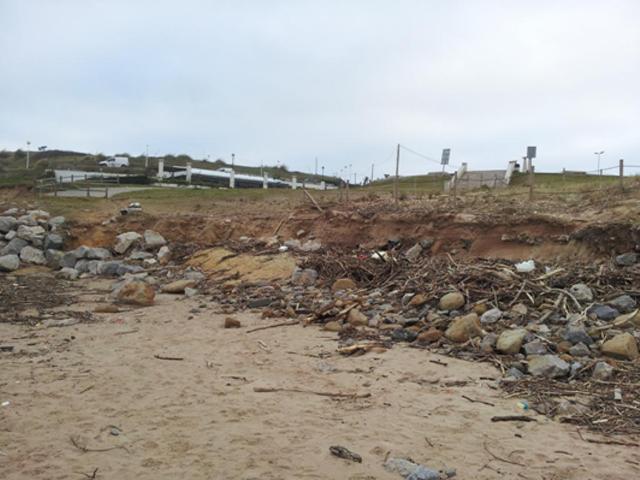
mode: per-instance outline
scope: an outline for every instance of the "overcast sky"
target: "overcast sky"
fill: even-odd
[[[538,145],[537,170],[596,169],[595,150],[604,150],[603,167],[615,164],[620,157],[640,166],[640,0],[589,0],[564,1],[414,0],[219,1],[175,0],[0,0],[0,149],[25,148],[26,141],[55,148],[107,153],[143,153],[147,144],[152,155],[187,153],[197,158],[226,158],[235,151],[239,162],[253,164],[282,162],[293,168],[313,170],[315,156],[330,175],[351,163],[360,177],[376,163],[376,175],[393,172],[393,148],[398,142],[437,160],[443,147],[452,148],[452,165],[467,162],[471,169],[504,168],[508,160],[522,157],[527,145]],[[401,174],[438,170],[438,165],[404,152],[401,158]]]

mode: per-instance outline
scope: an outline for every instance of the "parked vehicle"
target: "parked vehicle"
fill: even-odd
[[[102,166],[114,168],[127,167],[129,166],[129,158],[121,156],[114,156],[116,157],[111,157],[99,162],[99,165]]]

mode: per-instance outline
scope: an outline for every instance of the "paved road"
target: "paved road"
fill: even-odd
[[[144,190],[150,188],[145,186],[138,187],[108,187],[108,197],[110,198],[117,194],[134,192]],[[86,198],[87,194],[86,190],[78,189],[71,190],[65,190],[56,192],[58,197]],[[105,193],[102,188],[98,189],[92,188],[90,192],[90,197],[99,198],[104,198]],[[53,193],[49,193],[48,196],[53,196]]]

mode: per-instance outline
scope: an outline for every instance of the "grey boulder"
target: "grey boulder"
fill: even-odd
[[[10,254],[8,255],[0,256],[0,271],[13,271],[18,269],[20,265],[20,261],[18,256],[14,254]]]
[[[570,371],[570,365],[556,355],[546,354],[548,355],[533,356],[529,359],[528,366],[529,373],[534,376],[542,376],[550,378],[558,378],[567,376]]]
[[[13,217],[9,216],[0,216],[0,232],[7,234],[10,231],[15,229],[17,224],[17,220]]]
[[[47,263],[44,253],[40,250],[31,246],[25,246],[20,253],[20,258],[23,262],[32,264],[43,265]]]

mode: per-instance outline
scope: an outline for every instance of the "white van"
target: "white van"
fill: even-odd
[[[127,167],[129,166],[129,158],[121,156],[114,156],[116,157],[111,157],[98,163],[102,166],[114,168]]]

